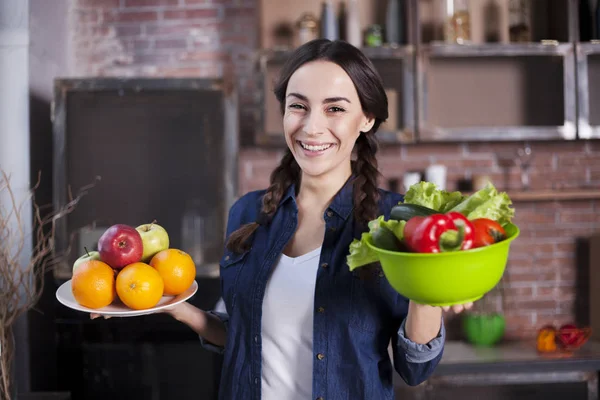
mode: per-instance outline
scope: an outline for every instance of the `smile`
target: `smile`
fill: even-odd
[[[324,151],[332,147],[333,145],[334,144],[330,143],[315,145],[310,145],[299,141],[296,142],[301,145],[301,147],[308,151],[319,152]]]

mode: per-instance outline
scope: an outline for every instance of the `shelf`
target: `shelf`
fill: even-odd
[[[411,46],[397,46],[383,45],[378,47],[366,47],[359,49],[370,59],[395,60],[402,60],[414,55],[414,48]],[[283,63],[295,49],[288,48],[275,48],[273,49],[264,49],[258,52],[258,58],[259,62],[266,62]]]
[[[600,200],[600,190],[586,190],[583,189],[579,190],[573,190],[555,191],[551,190],[545,191],[535,191],[509,192],[508,194],[512,201],[554,201],[577,200]]]
[[[585,55],[600,54],[600,41],[594,41],[590,42],[586,42],[580,43],[576,46],[578,46],[578,53],[581,55]]]
[[[566,125],[558,127],[532,127],[522,126],[490,127],[443,128],[439,127],[431,129],[422,128],[422,141],[479,141],[483,140],[502,141],[510,141],[521,140],[524,138],[529,138],[529,140],[572,140],[576,139],[576,126]]]
[[[504,56],[508,57],[515,56],[547,56],[551,55],[564,56],[573,50],[573,44],[551,42],[551,44],[539,43],[507,44],[467,44],[463,45],[455,44],[436,43],[422,46],[424,53],[432,57],[500,57]],[[594,45],[599,47],[600,49],[600,45]]]
[[[360,49],[368,58],[373,59],[403,59],[410,56],[414,55],[414,48],[411,46],[394,46],[385,45],[378,47],[365,47]]]

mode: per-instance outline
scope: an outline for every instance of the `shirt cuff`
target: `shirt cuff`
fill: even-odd
[[[413,363],[424,363],[430,361],[438,356],[443,349],[446,333],[443,318],[442,318],[440,331],[436,337],[426,344],[419,344],[412,341],[406,337],[405,330],[406,319],[403,320],[398,332],[398,344],[405,354],[406,360]]]
[[[201,336],[199,336],[201,346],[207,350],[220,354],[223,354],[225,350],[224,347],[215,345],[209,342]],[[215,316],[220,319],[223,323],[225,327],[226,333],[228,329],[229,315],[225,313],[213,311],[208,311],[208,313]]]

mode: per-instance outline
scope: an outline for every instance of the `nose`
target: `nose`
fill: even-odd
[[[323,134],[326,128],[326,120],[325,116],[318,112],[309,112],[306,117],[304,128],[306,134],[314,136],[318,135]]]

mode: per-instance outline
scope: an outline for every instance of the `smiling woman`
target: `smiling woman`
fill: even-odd
[[[368,228],[367,223],[382,214],[388,219],[390,211],[404,197],[378,188],[377,143],[375,136],[379,126],[388,118],[388,103],[381,79],[370,61],[355,47],[343,41],[314,40],[298,48],[284,66],[274,93],[280,104],[287,150],[278,166],[272,173],[269,188],[243,195],[230,210],[227,231],[227,243],[220,265],[222,293],[227,313],[204,312],[184,302],[168,311],[177,319],[187,324],[199,334],[204,348],[224,353],[219,399],[278,399],[301,400],[330,398],[393,399],[392,374],[394,368],[409,385],[419,384],[430,376],[441,359],[445,336],[441,308],[411,302],[397,293],[377,268],[360,270],[374,272],[365,278],[350,270],[345,261],[350,243]],[[388,351],[390,343],[393,350],[393,366]]]

